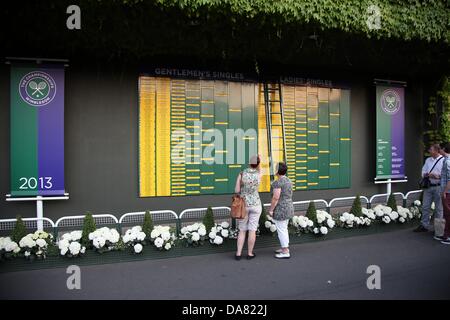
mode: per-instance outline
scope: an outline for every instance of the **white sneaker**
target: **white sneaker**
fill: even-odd
[[[289,259],[290,257],[290,253],[285,253],[282,252],[275,254],[275,258],[280,259]]]

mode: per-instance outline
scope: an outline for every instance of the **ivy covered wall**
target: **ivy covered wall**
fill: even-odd
[[[0,51],[4,56],[30,56],[68,58],[71,63],[125,65],[129,69],[132,63],[141,68],[145,64],[178,64],[198,68],[233,69],[277,72],[283,68],[289,71],[312,69],[315,73],[320,67],[330,73],[334,68],[339,73],[344,71],[415,75],[434,74],[448,68],[450,52],[449,38],[450,12],[447,0],[426,1],[416,0],[303,0],[107,0],[51,1],[17,0],[2,4],[0,15],[0,25],[3,31],[0,35],[1,46]],[[66,25],[66,7],[77,3],[81,9],[81,30],[67,30]],[[368,19],[379,13],[380,28],[369,28]],[[370,5],[376,5],[380,12],[371,10]]]

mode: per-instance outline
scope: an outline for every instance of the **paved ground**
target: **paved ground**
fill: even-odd
[[[85,266],[81,268],[81,290],[68,290],[66,286],[67,273],[65,269],[52,269],[0,274],[0,299],[191,299],[450,299],[450,247],[433,240],[430,234],[417,234],[408,229],[399,231],[349,238],[296,245],[291,248],[293,256],[290,260],[276,261],[272,256],[273,248],[259,249],[254,260],[233,261],[231,254],[217,254],[105,265]],[[378,265],[381,269],[381,290],[368,290],[366,286],[366,268],[370,265]]]

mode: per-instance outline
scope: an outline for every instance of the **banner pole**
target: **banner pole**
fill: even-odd
[[[389,178],[387,181],[387,194],[390,195],[392,191],[392,180]]]
[[[37,222],[37,230],[39,231],[43,231],[43,219],[42,221],[43,215],[43,201],[41,196],[37,196],[36,204]]]

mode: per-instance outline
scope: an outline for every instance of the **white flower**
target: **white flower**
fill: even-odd
[[[181,230],[181,232],[183,235],[187,233],[188,232],[187,227],[183,227]]]
[[[64,248],[66,248],[66,250],[69,246],[70,245],[69,240],[63,238],[63,239],[60,240],[58,244],[58,248],[62,250]]]
[[[60,249],[60,254],[64,256],[64,254],[65,256],[68,250],[68,247],[64,247]]]
[[[135,226],[131,229],[132,233],[137,233],[142,231],[142,227],[140,226]]]
[[[78,255],[80,252],[81,248],[81,244],[79,242],[75,242],[75,241],[70,243],[69,250],[72,255]]]
[[[26,248],[32,248],[36,246],[36,242],[34,241],[32,237],[34,235],[30,234],[24,237],[19,241],[19,246],[22,248],[28,247]]]
[[[141,231],[137,233],[136,238],[138,241],[142,241],[145,240],[146,236],[147,235],[143,232]]]
[[[82,231],[77,230],[70,232],[70,236],[73,241],[77,241],[81,239],[82,237]]]
[[[86,247],[83,246],[80,251],[81,254],[84,254],[86,250]]]
[[[406,222],[405,218],[401,217],[399,218],[399,222],[403,223]]]
[[[95,238],[94,237],[93,241],[92,241],[95,248],[99,249],[104,247],[106,242],[106,239],[100,236]]]
[[[143,246],[142,245],[138,243],[139,244],[135,244],[133,248],[134,248],[134,252],[137,253],[141,253],[143,249]]]
[[[122,238],[124,243],[126,244],[132,240],[132,236],[129,234],[125,234]]]
[[[171,248],[171,244],[170,243],[166,243],[164,247],[166,251],[167,250],[170,250]]]
[[[192,232],[193,231],[193,227],[194,226],[190,225],[186,227],[188,232]]]
[[[111,229],[110,234],[110,236],[108,240],[112,243],[117,243],[120,239],[120,235],[116,229]]]
[[[314,224],[314,222],[313,221],[308,219],[308,227],[312,227]]]
[[[31,253],[29,251],[25,251],[24,256],[26,257],[30,256]]]
[[[382,209],[385,214],[390,214],[392,212],[392,208],[388,206],[383,206]]]
[[[333,228],[335,225],[335,221],[331,219],[327,219],[327,224],[329,228]]]
[[[6,252],[12,252],[16,253],[20,252],[20,248],[17,244],[17,243],[13,241],[9,241],[5,246],[4,248]]]
[[[339,218],[339,219],[341,222],[345,222],[347,220],[345,216],[343,215],[342,214]]]
[[[391,211],[391,214],[390,212],[389,216],[391,220],[396,220],[399,216],[399,214],[395,211]]]
[[[383,217],[382,220],[383,222],[387,224],[390,223],[391,220],[389,216],[387,215]]]
[[[219,245],[223,243],[223,238],[219,236],[216,236],[214,239],[214,244]]]
[[[224,238],[228,238],[229,234],[229,231],[226,229],[225,229],[221,231],[221,236]]]
[[[206,230],[204,226],[202,227],[200,227],[198,231],[198,234],[201,236],[205,236],[206,234]]]
[[[222,228],[229,228],[229,223],[227,222],[222,222],[221,225]]]
[[[421,201],[419,200],[415,200],[414,203],[415,206],[421,206]]]
[[[277,229],[275,224],[273,224],[270,226],[270,230],[272,233],[276,231]]]
[[[320,232],[324,235],[326,235],[328,233],[328,229],[327,228],[322,226],[321,228],[320,226]]]
[[[211,239],[215,239],[216,235],[216,233],[211,231],[209,234],[209,238]]]
[[[318,234],[319,233],[319,229],[317,227],[313,229],[314,234]]]
[[[266,221],[265,223],[265,227],[267,228],[271,228],[269,227],[273,224],[269,221]]]
[[[212,227],[210,231],[211,232],[217,233],[217,231],[218,231],[216,227]]]
[[[200,236],[199,233],[195,232],[192,234],[192,240],[194,241],[198,241],[200,240]]]
[[[160,230],[158,229],[154,229],[151,231],[151,235],[150,235],[152,239],[154,239],[160,236]]]
[[[165,241],[166,241],[170,240],[171,236],[170,232],[168,231],[164,231],[163,233],[162,231],[161,238]]]
[[[158,237],[154,240],[154,243],[157,248],[161,248],[163,246],[164,242],[164,240],[162,238]]]

